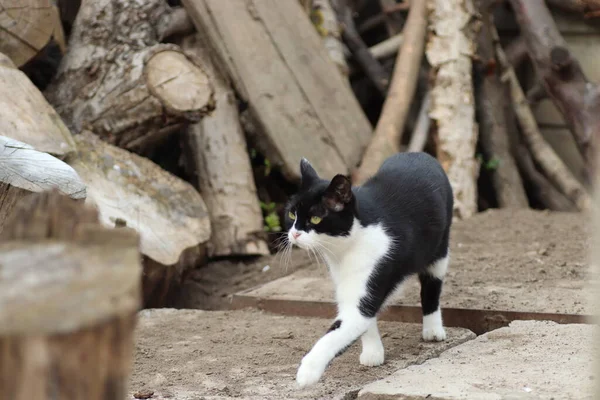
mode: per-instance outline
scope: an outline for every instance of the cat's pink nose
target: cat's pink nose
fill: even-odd
[[[301,232],[293,232],[292,235],[294,239],[297,239],[301,234]]]

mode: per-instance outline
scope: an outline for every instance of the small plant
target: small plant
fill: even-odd
[[[260,204],[261,208],[266,215],[264,217],[264,224],[265,222],[264,230],[268,232],[281,232],[281,224],[279,216],[276,211],[276,203],[269,203],[261,202]]]
[[[479,152],[476,156],[476,160],[482,165],[485,170],[491,171],[495,170],[499,167],[501,162],[500,159],[495,156],[494,156],[490,159],[486,161],[484,159],[483,155]]]

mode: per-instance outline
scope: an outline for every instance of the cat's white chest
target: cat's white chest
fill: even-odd
[[[391,239],[380,224],[366,227],[354,226],[351,233],[346,239],[349,245],[336,248],[326,259],[336,292],[336,300],[339,307],[354,306],[366,295],[367,285],[369,278],[381,260],[389,253],[392,243]]]

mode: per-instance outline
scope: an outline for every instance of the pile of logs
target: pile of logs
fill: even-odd
[[[455,192],[455,217],[467,218],[482,209],[482,196],[489,204],[511,208],[540,207],[563,211],[586,210],[589,206],[596,137],[600,131],[600,102],[598,85],[589,81],[558,31],[548,7],[592,19],[600,14],[600,1],[488,0],[256,0],[234,1],[212,0],[94,0],[70,1],[28,0],[23,4],[4,1],[0,31],[0,236],[26,197],[52,189],[97,211],[98,223],[115,232],[124,227],[137,231],[143,269],[143,305],[165,306],[188,270],[212,258],[258,256],[272,253],[283,203],[299,181],[299,159],[306,156],[324,178],[340,173],[349,174],[357,185],[365,181],[388,155],[401,151],[426,151],[437,156],[449,176]],[[531,108],[542,97],[549,97],[564,116],[586,164],[588,180],[578,180],[543,137]],[[508,44],[501,43],[495,20],[501,12],[520,26],[520,37]],[[534,67],[538,84],[524,88],[515,68],[526,63]],[[491,189],[483,194],[481,174],[491,182]]]

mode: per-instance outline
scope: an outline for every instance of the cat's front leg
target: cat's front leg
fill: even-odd
[[[384,347],[379,333],[376,319],[373,317],[373,321],[365,333],[361,336],[362,346],[362,351],[359,358],[360,364],[367,366],[378,366],[384,363]]]
[[[325,335],[321,337],[304,357],[297,372],[296,380],[300,387],[308,386],[318,382],[328,365],[336,356],[340,355],[368,329],[374,322],[376,318],[369,318],[362,316],[356,307],[355,311],[340,314]]]

